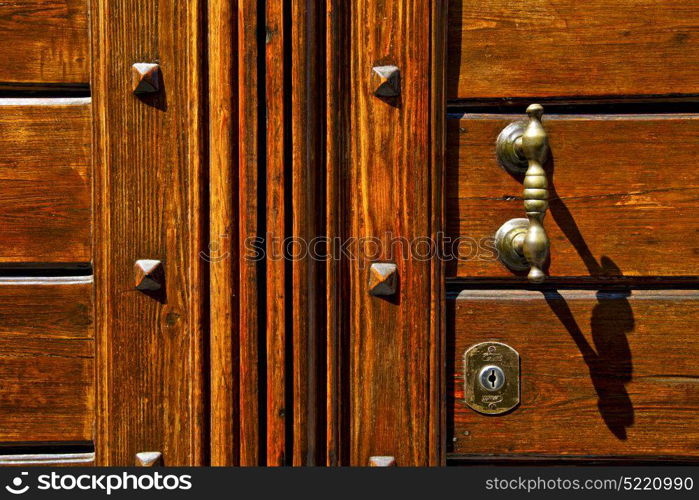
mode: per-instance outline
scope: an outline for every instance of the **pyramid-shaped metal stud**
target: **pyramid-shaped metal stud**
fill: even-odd
[[[135,288],[142,291],[156,291],[162,288],[164,280],[164,270],[161,261],[158,260],[142,259],[136,261],[134,265]]]
[[[162,452],[152,451],[150,452],[142,452],[136,453],[136,465],[142,467],[152,467],[157,466],[162,464]]]
[[[136,63],[132,65],[132,89],[134,94],[145,94],[158,92],[160,89],[160,68],[158,64],[150,63]]]
[[[396,264],[390,263],[373,263],[370,268],[369,275],[369,294],[376,296],[390,296],[396,293],[398,282],[398,274]]]
[[[391,456],[371,456],[369,459],[369,467],[392,467],[396,466],[396,461],[395,457]]]
[[[396,97],[400,95],[400,72],[399,67],[388,65],[386,66],[377,66],[372,68],[372,82],[374,90],[374,95],[378,97]]]

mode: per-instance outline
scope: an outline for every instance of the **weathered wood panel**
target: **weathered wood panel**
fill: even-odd
[[[268,35],[265,46],[266,76],[265,88],[267,125],[264,139],[266,146],[266,193],[265,208],[267,237],[266,246],[267,255],[284,256],[284,239],[287,234],[286,198],[291,194],[287,192],[288,172],[286,151],[292,147],[287,140],[289,121],[285,118],[289,112],[285,96],[300,84],[294,80],[290,88],[285,83],[285,75],[289,72],[284,55],[291,43],[291,33],[286,31],[284,7],[288,5],[281,2],[266,3],[265,23]],[[291,418],[295,413],[292,408],[287,408],[286,386],[288,377],[293,377],[289,367],[294,365],[293,358],[287,360],[287,342],[291,343],[291,329],[287,327],[287,293],[296,295],[297,289],[288,289],[286,280],[287,262],[285,258],[267,258],[266,263],[266,310],[258,313],[266,315],[266,378],[266,466],[280,466],[290,459],[286,454],[292,444],[287,442],[287,427],[292,425]],[[294,434],[300,430],[293,426]]]
[[[695,291],[640,291],[626,292],[564,291],[532,292],[495,290],[491,291],[464,291],[448,304],[450,402],[452,423],[450,440],[453,454],[461,455],[632,456],[699,456],[699,367],[696,362],[699,346],[696,329],[699,294]],[[486,416],[473,412],[463,401],[463,354],[471,345],[490,340],[504,342],[517,350],[521,357],[521,405],[506,415]]]
[[[236,410],[238,395],[238,306],[238,242],[236,201],[237,191],[237,120],[237,90],[234,73],[237,66],[237,33],[238,17],[232,0],[213,0],[208,3],[208,17],[210,21],[208,35],[209,59],[209,162],[210,220],[208,257],[210,282],[209,292],[210,308],[210,389],[211,399],[210,422],[210,465],[215,466],[238,465],[240,445],[239,420]]]
[[[205,250],[202,203],[206,173],[204,167],[202,77],[202,2],[119,0],[93,0],[91,4],[94,67],[95,175],[96,242],[95,269],[97,289],[97,323],[100,330],[98,349],[98,437],[96,441],[96,462],[103,465],[133,465],[135,453],[143,451],[162,451],[164,465],[202,465],[205,460],[203,325],[205,260],[199,254]],[[163,262],[166,286],[157,294],[146,294],[134,289],[133,266],[137,259],[157,259]],[[133,63],[158,61],[161,69],[161,87],[158,93],[137,96],[132,93],[130,72]]]
[[[95,387],[94,380],[94,313],[91,277],[73,278],[0,278],[0,399],[0,443],[57,442],[88,442],[93,440]]]
[[[346,199],[349,194],[343,189],[345,170],[343,160],[347,155],[349,140],[347,136],[350,102],[348,57],[350,42],[348,35],[350,11],[348,4],[342,0],[331,0],[326,3],[326,84],[325,157],[326,235],[331,238],[344,235],[349,215],[346,210]],[[326,465],[331,466],[345,465],[349,463],[349,417],[344,409],[349,387],[345,358],[348,333],[349,289],[344,284],[347,278],[347,262],[339,259],[328,259],[325,264],[325,277],[326,345],[325,354],[326,400],[325,410],[326,438]],[[334,253],[337,249],[337,244],[330,244],[327,249]]]
[[[0,68],[0,83],[41,84],[88,84],[90,72],[88,14],[87,0],[11,0],[0,3],[0,30],[2,34],[3,52]]]
[[[292,237],[309,243],[323,231],[323,196],[321,186],[323,182],[322,161],[323,104],[320,99],[320,93],[325,84],[317,75],[324,75],[323,68],[320,29],[323,25],[319,20],[320,3],[301,0],[291,0],[289,14],[293,21],[289,25],[286,42],[291,48],[289,72],[292,80],[289,119],[291,145],[291,211],[290,215]],[[321,273],[322,263],[308,254],[297,258],[292,258],[290,283],[292,294],[290,317],[290,333],[286,342],[291,342],[292,412],[293,419],[287,419],[287,425],[293,426],[293,437],[291,463],[296,466],[318,464],[320,447],[317,426],[323,413],[317,409],[323,400],[317,395],[326,393],[319,385],[322,379],[318,374],[318,343],[324,334],[324,322],[319,320],[324,313],[324,297],[320,292],[324,278]]]
[[[507,0],[449,0],[448,31],[447,97],[464,99],[498,97],[588,96],[676,94],[699,94],[699,73],[695,70],[699,51],[696,39],[699,34],[699,2],[695,0],[672,0],[659,2],[655,0],[591,0],[583,2],[572,0],[531,0],[526,2]]]
[[[551,240],[549,275],[553,276],[613,277],[628,276],[697,276],[699,267],[699,170],[693,167],[698,163],[699,115],[544,115],[544,123],[550,139],[551,158],[546,167],[549,180],[550,206],[544,224]],[[447,275],[465,277],[512,277],[516,276],[495,258],[491,239],[504,221],[524,216],[521,179],[512,176],[499,166],[495,156],[495,140],[502,128],[520,116],[494,115],[464,115],[462,120],[448,120],[447,199],[447,231],[450,236],[465,238],[460,245],[462,260],[449,263]]]
[[[92,226],[91,191],[92,174],[91,163],[91,124],[90,99],[29,99],[0,99],[0,208],[0,263],[73,262],[89,262],[91,258],[91,232]]]
[[[412,240],[431,237],[440,227],[440,126],[443,107],[439,73],[441,60],[440,23],[444,3],[394,0],[379,2],[361,0],[352,4],[350,37],[352,41],[350,78],[351,86],[347,204],[349,235],[355,238],[375,238],[383,242],[370,258],[365,254],[349,263],[350,294],[349,299],[350,464],[367,466],[371,455],[394,455],[399,466],[438,464],[440,448],[434,436],[440,424],[440,392],[439,361],[440,341],[438,297],[434,296],[441,274],[438,261],[426,261],[387,244],[391,236]],[[391,260],[398,266],[398,291],[391,297],[370,296],[367,284],[371,262]],[[400,97],[383,99],[375,96],[376,81],[372,76],[372,67],[395,64],[400,70]]]
[[[262,49],[257,43],[260,26],[258,4],[251,2],[239,3],[238,20],[238,67],[241,73],[238,79],[238,159],[239,171],[238,180],[239,194],[238,205],[240,238],[237,242],[240,256],[239,287],[239,333],[237,353],[239,357],[239,394],[240,466],[262,466],[265,462],[264,438],[262,422],[266,417],[260,403],[260,388],[265,374],[260,372],[260,359],[265,353],[260,344],[260,315],[265,315],[263,295],[265,279],[261,263],[251,258],[245,242],[250,238],[264,236],[259,214],[266,202],[258,190],[260,181],[261,143],[264,145],[258,113],[262,99],[259,79],[264,77],[258,73],[258,60]]]

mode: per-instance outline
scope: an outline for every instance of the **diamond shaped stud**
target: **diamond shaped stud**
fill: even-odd
[[[158,64],[150,63],[136,63],[132,65],[132,89],[134,94],[145,94],[158,92],[160,88],[160,68]]]
[[[136,465],[142,467],[152,467],[157,466],[162,464],[162,452],[152,452],[142,452],[136,453]]]
[[[396,293],[398,281],[398,274],[396,264],[390,263],[373,263],[370,268],[368,285],[370,294],[376,296],[390,296]]]
[[[395,457],[391,456],[371,456],[369,459],[369,467],[392,467],[396,466],[396,461]]]
[[[134,265],[135,284],[135,288],[141,291],[156,291],[161,289],[164,281],[164,270],[161,261],[157,260],[142,259],[136,261]]]
[[[389,65],[387,66],[376,66],[372,68],[372,81],[374,89],[374,95],[378,97],[396,97],[400,95],[400,71],[398,67]]]

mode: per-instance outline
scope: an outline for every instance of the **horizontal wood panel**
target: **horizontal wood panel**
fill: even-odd
[[[530,0],[525,3],[509,0],[449,0],[448,33],[447,94],[449,99],[462,98],[633,95],[664,94],[699,94],[699,73],[696,69],[699,28],[699,0],[587,0]]]
[[[448,303],[450,408],[451,452],[457,454],[605,456],[699,456],[699,341],[695,326],[699,320],[699,291],[644,291],[605,293],[590,291],[533,292],[513,291],[466,291]],[[521,405],[512,412],[499,416],[485,416],[472,411],[463,401],[463,354],[473,344],[490,340],[504,342],[517,350],[521,357]]]
[[[0,280],[0,443],[35,442],[84,442],[93,440],[94,401],[94,354],[93,295],[91,278],[73,278],[33,279],[34,283],[6,278]]]
[[[699,115],[550,115],[543,118],[550,140],[551,158],[546,167],[550,186],[550,206],[544,222],[551,241],[549,275],[554,276],[618,277],[623,276],[695,276],[699,274],[699,163]],[[495,156],[495,140],[502,128],[520,116],[494,115],[464,115],[463,119],[448,120],[447,175],[447,231],[450,236],[473,238],[460,245],[461,259],[447,265],[447,276],[476,277],[511,277],[516,276],[494,257],[491,239],[501,224],[512,218],[524,217],[521,179],[512,176],[499,166]]]
[[[91,120],[89,99],[59,99],[0,99],[0,205],[0,263],[19,262],[87,262],[91,260],[91,228],[92,224],[91,205]]]
[[[2,35],[2,63],[0,67],[0,83],[56,83],[60,84],[73,83],[88,83],[90,66],[89,51],[88,12],[86,0],[12,0],[0,2],[0,31]]]

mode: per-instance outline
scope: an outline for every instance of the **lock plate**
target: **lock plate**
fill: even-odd
[[[465,401],[468,406],[479,413],[490,415],[496,415],[505,413],[516,407],[520,401],[520,358],[518,352],[508,345],[498,342],[482,342],[471,347],[464,353],[464,377],[465,385],[464,389]]]

